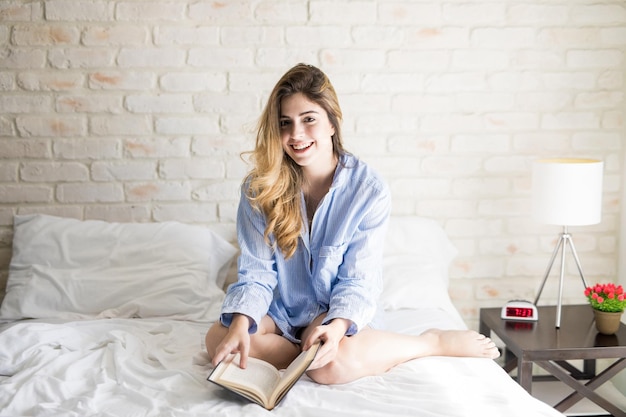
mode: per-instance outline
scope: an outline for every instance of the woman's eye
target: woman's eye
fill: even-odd
[[[308,117],[304,119],[305,124],[306,123],[310,123],[315,121],[315,119],[311,117]]]
[[[279,123],[279,125],[281,128],[286,127],[289,123],[289,121],[287,120],[280,120]]]

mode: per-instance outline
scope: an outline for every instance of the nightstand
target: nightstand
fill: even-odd
[[[622,323],[619,330],[615,335],[608,336],[600,334],[596,331],[592,309],[587,305],[567,305],[562,307],[561,327],[557,329],[555,325],[556,306],[538,306],[538,322],[521,322],[505,321],[500,318],[501,308],[480,309],[480,332],[488,337],[493,333],[499,337],[506,346],[504,369],[509,372],[517,367],[517,379],[519,384],[530,393],[532,388],[533,374],[533,364],[536,364],[573,389],[573,393],[554,406],[562,413],[584,397],[595,403],[615,416],[626,417],[626,412],[622,410],[595,392],[596,389],[626,367],[626,326]],[[596,359],[614,359],[611,365],[601,372],[596,374]],[[571,360],[583,360],[583,370],[579,369],[570,363]],[[509,361],[507,356],[514,356]]]

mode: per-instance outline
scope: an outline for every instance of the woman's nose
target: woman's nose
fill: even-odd
[[[304,131],[303,126],[301,123],[294,122],[291,126],[292,126],[291,131],[291,136],[294,138],[298,138],[302,136]]]

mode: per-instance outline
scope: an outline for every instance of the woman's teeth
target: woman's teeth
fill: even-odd
[[[312,142],[304,144],[291,145],[294,150],[303,150],[311,146],[312,144]]]

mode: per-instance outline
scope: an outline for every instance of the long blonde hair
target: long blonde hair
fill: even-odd
[[[279,121],[281,113],[281,103],[283,99],[297,93],[301,93],[309,100],[321,106],[326,112],[335,132],[332,137],[333,151],[338,160],[340,156],[346,153],[342,143],[340,126],[342,118],[342,114],[335,91],[327,76],[320,70],[312,65],[298,64],[285,73],[273,89],[258,123],[255,149],[250,153],[254,166],[244,181],[248,186],[244,193],[253,206],[264,214],[267,222],[264,237],[267,244],[272,245],[270,237],[274,235],[275,243],[287,260],[295,253],[303,224],[301,204],[301,192],[303,181],[302,169],[284,152],[281,141]]]

